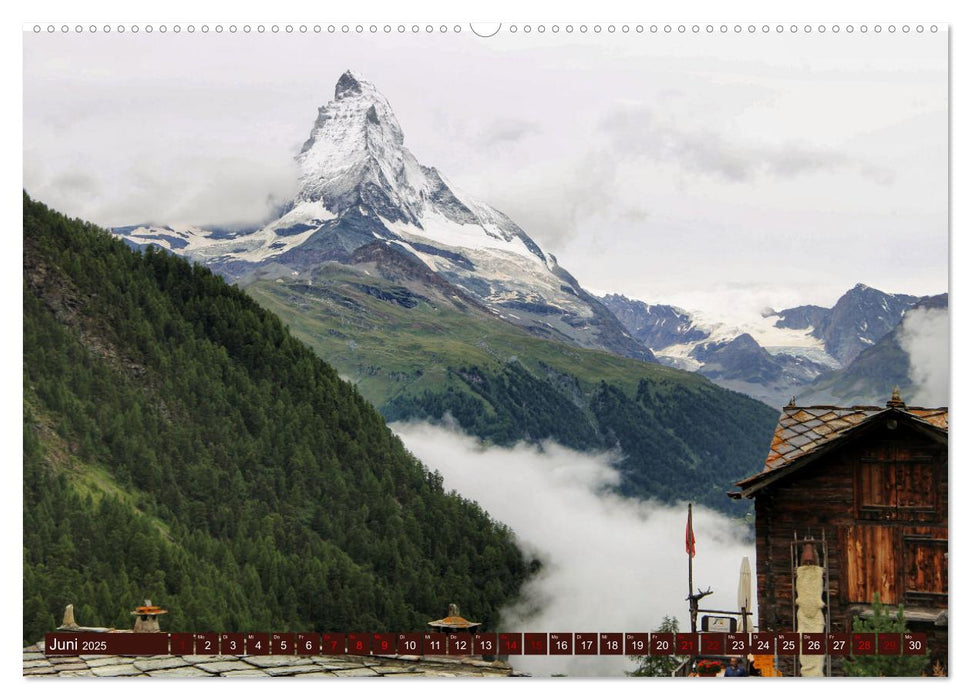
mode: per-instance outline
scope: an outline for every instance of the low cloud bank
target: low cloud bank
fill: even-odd
[[[494,518],[513,528],[523,549],[543,562],[542,572],[524,588],[523,599],[503,612],[502,629],[510,631],[556,632],[646,632],[657,628],[665,615],[678,617],[681,631],[689,629],[687,609],[687,557],[684,546],[687,505],[670,506],[624,498],[608,491],[620,478],[611,461],[617,455],[580,453],[550,442],[541,448],[522,444],[509,448],[483,446],[476,440],[454,430],[424,423],[396,423],[391,426],[407,446],[428,468],[442,473],[446,489],[453,489],[483,506]],[[712,587],[714,594],[702,600],[705,608],[728,610],[736,608],[739,566],[744,555],[754,564],[754,544],[747,540],[746,528],[721,514],[696,506],[693,519],[697,553],[694,562],[695,589]],[[513,656],[514,667],[534,675],[618,676],[635,666],[624,657],[590,656]]]
[[[917,308],[907,312],[902,323],[901,346],[909,356],[909,375],[916,388],[913,396],[908,398],[907,402],[917,406],[934,407],[949,405],[950,366],[948,309],[935,308]]]

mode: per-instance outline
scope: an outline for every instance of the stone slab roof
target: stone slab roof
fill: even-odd
[[[846,408],[828,406],[816,407],[787,406],[783,410],[776,428],[763,471],[776,469],[815,450],[839,436],[847,430],[889,410],[888,408],[865,406]],[[944,430],[948,428],[948,409],[905,408],[900,410]]]
[[[767,475],[799,462],[804,458],[830,446],[834,441],[849,434],[853,429],[882,415],[893,413],[902,414],[938,431],[947,431],[949,408],[937,408],[907,407],[902,402],[896,403],[892,400],[886,407],[870,406],[839,407],[833,406],[816,406],[802,407],[791,404],[782,409],[762,471],[737,483],[747,493],[755,485],[763,482]]]
[[[203,656],[195,655],[119,656],[91,655],[48,657],[43,654],[43,641],[23,649],[22,676],[31,678],[76,677],[159,677],[182,678],[225,677],[329,677],[333,678],[356,677],[504,677],[525,675],[514,671],[508,664],[500,661],[485,661],[477,657],[401,656]]]

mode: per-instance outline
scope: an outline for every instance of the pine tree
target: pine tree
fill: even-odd
[[[848,676],[881,677],[919,676],[927,665],[930,656],[926,655],[919,656],[896,656],[884,655],[850,656],[843,665]],[[881,602],[879,594],[874,593],[873,616],[869,618],[858,617],[854,620],[853,631],[859,633],[903,633],[908,631],[904,618],[904,606],[900,605],[894,617]]]
[[[685,661],[686,657],[673,655],[661,656],[649,655],[647,656],[632,656],[628,657],[639,664],[636,670],[626,675],[633,677],[671,677],[674,671]],[[678,633],[678,619],[665,615],[660,626],[654,633]]]

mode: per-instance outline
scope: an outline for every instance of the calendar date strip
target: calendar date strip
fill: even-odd
[[[784,656],[813,655],[848,656],[880,655],[891,656],[923,655],[927,653],[926,633],[794,633],[778,632],[734,633],[612,633],[600,632],[578,633],[371,633],[105,633],[56,632],[45,635],[45,655],[50,656],[114,655],[133,656],[168,655],[274,655],[479,656],[553,655],[702,656],[734,656],[761,655]]]

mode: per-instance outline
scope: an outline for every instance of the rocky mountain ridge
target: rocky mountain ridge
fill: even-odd
[[[650,304],[612,293],[600,298],[635,338],[649,347],[663,364],[701,373],[722,386],[741,392],[775,406],[780,406],[793,395],[836,397],[854,403],[870,393],[856,394],[837,377],[865,354],[899,329],[905,314],[930,298],[904,294],[892,294],[859,283],[841,296],[831,308],[814,305],[806,305],[780,310],[767,309],[747,327],[701,323],[691,312],[668,305]],[[884,383],[904,385],[908,383],[905,360],[895,372],[883,373]],[[882,396],[888,388],[880,386],[875,395]],[[832,394],[833,382],[843,387]],[[946,294],[929,299],[943,299],[946,307]]]

